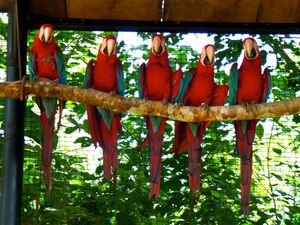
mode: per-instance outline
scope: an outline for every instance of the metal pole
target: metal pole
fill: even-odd
[[[21,210],[22,186],[23,161],[24,151],[24,114],[25,104],[19,100],[7,99],[5,107],[5,117],[3,155],[3,168],[2,191],[1,198],[0,221],[0,225],[16,225],[20,224]],[[13,9],[9,14],[7,49],[7,81],[12,81],[19,80],[19,69],[24,70],[24,68],[19,68],[18,63],[17,37],[16,24],[17,23]],[[26,42],[26,36],[24,40],[22,40],[23,44],[20,45],[24,48],[24,41]]]

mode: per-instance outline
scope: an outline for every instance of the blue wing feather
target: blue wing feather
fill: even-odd
[[[34,80],[35,78],[35,68],[34,66],[35,56],[33,52],[30,56],[29,61],[29,76],[30,80]]]
[[[93,72],[92,70],[94,66],[95,61],[94,60],[90,60],[88,64],[87,65],[85,72],[84,83],[84,87],[86,88],[90,88],[92,86],[93,76]]]
[[[145,72],[146,66],[144,62],[139,68],[138,73],[137,84],[138,88],[139,98],[143,98],[144,97],[143,94],[144,82],[143,84],[145,77]]]
[[[88,79],[90,70],[88,66],[87,66],[85,71],[84,82],[84,88],[88,88]]]
[[[56,50],[55,57],[56,55],[57,70],[58,68],[59,78],[59,83],[64,84],[68,83],[67,82],[65,66],[63,62],[62,56],[62,52],[60,50]]]
[[[117,63],[118,80],[118,95],[123,96],[124,96],[125,91],[124,82],[124,74],[123,69],[121,64]]]
[[[268,68],[265,68],[263,75],[263,79],[264,85],[263,84],[264,90],[264,95],[262,100],[263,102],[267,102],[269,97],[272,84],[270,72]]]
[[[260,51],[260,52],[262,60],[262,65],[265,65],[267,60],[267,52],[264,50]]]
[[[184,96],[191,80],[193,76],[194,71],[190,71],[181,81],[179,91],[177,97],[176,97],[174,102],[177,103],[182,103]]]
[[[230,71],[230,78],[229,95],[229,104],[232,105],[236,105],[237,103],[237,98],[238,80],[238,74],[237,63],[234,63],[231,68]]]
[[[272,85],[272,81],[271,76],[269,73],[268,82],[268,88],[265,100],[266,103],[268,101],[271,89]]]

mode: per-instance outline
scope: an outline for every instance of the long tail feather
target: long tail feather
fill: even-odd
[[[190,127],[191,126],[186,126],[187,141],[188,155],[188,160],[189,178],[189,182],[190,188],[193,194],[194,194],[199,191],[200,191],[201,171],[201,144],[205,127],[204,123],[203,123],[201,124],[200,124],[197,130],[197,135],[195,138],[194,136]]]
[[[103,167],[104,177],[107,181],[111,178],[111,174],[113,174],[113,182],[116,187],[117,175],[118,160],[117,145],[117,139],[118,125],[117,120],[119,119],[118,115],[115,115],[112,122],[110,129],[107,128],[105,121],[101,118],[100,121],[101,139],[100,143],[99,143],[103,150]]]
[[[99,118],[99,114],[96,109],[96,107],[91,105],[87,105],[87,116],[88,120],[89,130],[92,140],[93,143],[96,148],[98,146],[96,145],[102,141],[100,131],[99,125],[100,123]]]
[[[237,147],[241,160],[240,166],[241,174],[241,194],[243,213],[246,217],[249,213],[249,203],[251,194],[252,172],[252,160],[253,156],[252,145],[254,140],[255,132],[256,120],[252,120],[247,122],[246,133],[243,132],[242,126],[242,122],[240,121],[236,122],[236,126],[235,124],[237,137],[236,139]]]
[[[159,126],[158,130],[154,133],[150,122],[150,127],[148,128],[149,132],[148,138],[149,136],[150,152],[150,184],[151,182],[150,189],[149,197],[150,199],[153,195],[156,199],[158,197],[160,188],[160,183],[161,169],[162,165],[161,162],[162,150],[163,136],[166,120],[167,119],[163,118]]]
[[[59,129],[61,124],[62,114],[63,109],[64,105],[63,101],[61,100],[59,100],[60,105],[59,103],[60,107],[59,105],[59,118],[57,124],[57,132]]]
[[[175,121],[174,141],[174,145],[173,146],[169,151],[169,153],[175,153],[175,156],[177,156],[179,155],[186,150],[187,150],[187,145],[185,132],[185,128],[187,123],[178,121]]]
[[[253,146],[249,145],[243,150],[246,152],[242,157],[241,155],[241,190],[242,206],[244,215],[248,215],[249,211],[249,204],[251,192],[252,174],[252,147]]]
[[[55,109],[49,118],[47,118],[46,113],[45,111],[41,111],[41,115],[42,135],[42,163],[46,188],[46,194],[50,196],[51,184],[51,171],[52,151],[54,143],[54,126],[55,114],[56,110]]]

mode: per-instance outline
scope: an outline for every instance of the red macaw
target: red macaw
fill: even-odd
[[[182,76],[181,68],[174,73],[172,71],[169,65],[168,53],[164,37],[161,35],[157,34],[152,36],[152,44],[147,65],[143,63],[140,68],[139,75],[139,94],[141,98],[157,101],[161,101],[165,104],[174,101],[180,88],[180,80]],[[150,167],[150,188],[149,199],[153,196],[157,198],[159,194],[161,170],[162,165],[161,162],[163,137],[164,129],[167,119],[153,116],[144,116],[149,134],[142,145],[144,148],[149,142],[150,148],[150,160],[151,158]]]
[[[261,72],[262,60],[262,56],[254,39],[250,37],[245,39],[243,43],[244,57],[241,65],[239,69],[237,69],[237,63],[233,64],[231,69],[229,97],[230,105],[259,103],[266,102],[270,91],[271,81],[269,71],[266,67],[263,74]],[[254,139],[257,120],[251,120],[247,121],[235,121],[236,143],[236,149],[241,158],[241,190],[242,206],[244,215],[248,215],[249,211],[249,202],[251,193],[252,167],[252,146]]]
[[[122,127],[120,121],[120,115],[101,108],[96,106],[87,105],[87,111],[90,134],[96,148],[98,144],[103,150],[103,157],[104,177],[106,180],[110,179],[112,170],[114,186],[116,186],[117,178],[118,157],[117,152],[117,135],[118,131],[122,131]],[[117,58],[117,44],[115,36],[110,35],[105,37],[99,48],[97,60],[96,61],[92,60],[87,65],[85,80],[85,86],[88,88],[92,88],[104,92],[121,95],[124,96],[124,80],[121,61]]]
[[[47,78],[51,80],[58,81],[59,83],[66,84],[66,73],[64,65],[62,62],[62,53],[55,41],[53,36],[54,28],[51,24],[45,24],[41,26],[39,31],[35,38],[32,46],[30,50],[30,58],[29,63],[30,79],[32,80],[40,78]],[[57,98],[37,97],[37,103],[41,111],[42,141],[42,164],[45,177],[46,192],[49,196],[51,187],[51,169],[52,151],[54,143],[54,125],[57,108]],[[57,127],[59,127],[61,119],[63,106],[63,102],[60,100],[60,105],[59,109],[60,113]]]
[[[192,69],[190,74],[185,78],[189,84],[186,84],[187,88],[182,101],[182,105],[193,106],[207,107],[209,106],[224,105],[228,90],[228,85],[217,85],[214,81],[214,69],[215,47],[212,45],[205,45],[203,48],[197,64],[197,68]],[[175,124],[175,131],[174,146],[171,151],[176,153],[178,155],[187,149],[188,151],[189,186],[193,194],[200,189],[201,165],[201,145],[205,129],[209,126],[210,122],[194,122],[187,123],[176,121]],[[177,101],[181,103],[181,100]]]

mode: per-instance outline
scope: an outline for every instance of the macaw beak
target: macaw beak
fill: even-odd
[[[215,50],[213,46],[209,46],[207,47],[203,50],[202,55],[201,54],[202,59],[201,61],[203,65],[208,66],[212,65],[214,62],[214,58]]]
[[[210,65],[213,64],[214,60],[214,58],[215,50],[213,46],[208,46],[206,49],[206,57],[204,57],[208,59],[204,61],[207,61],[206,65]]]
[[[51,40],[52,36],[52,29],[50,27],[46,27],[44,30],[43,34],[41,38],[41,39],[43,43],[47,43]]]
[[[247,59],[255,59],[257,57],[257,53],[255,49],[253,41],[250,39],[246,39],[244,43],[244,45],[245,55]]]
[[[108,39],[106,43],[106,46],[103,51],[105,55],[110,56],[114,53],[115,45],[115,41],[112,39]]]
[[[163,53],[163,49],[161,41],[159,37],[154,37],[153,41],[152,42],[152,49],[153,53],[157,56],[161,55]]]

